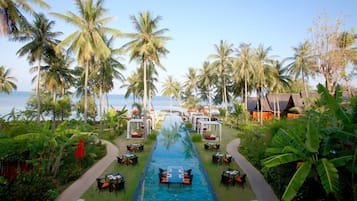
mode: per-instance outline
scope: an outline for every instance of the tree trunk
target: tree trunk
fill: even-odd
[[[56,93],[54,89],[53,91],[53,98],[52,102],[53,106],[53,114],[51,128],[54,129],[55,129],[56,125],[56,114],[55,116],[56,112]]]
[[[41,66],[41,58],[38,59],[37,74],[37,85],[36,89],[37,105],[37,123],[40,124],[41,105],[40,92],[40,84],[41,76],[40,72]]]
[[[144,126],[144,142],[146,142],[147,136],[148,132],[147,134],[148,127],[147,122],[147,117],[146,110],[147,110],[146,106],[147,92],[147,85],[146,66],[146,60],[144,55],[143,57],[143,78],[144,76],[143,80],[144,84],[143,83],[144,88],[143,101],[143,112],[144,118],[143,116]]]
[[[225,78],[223,78],[223,99],[225,107],[225,122],[227,122],[228,118],[228,107],[227,94],[226,87]]]
[[[86,62],[85,71],[85,75],[84,92],[84,113],[83,115],[85,124],[87,122],[88,102],[88,82],[89,66],[89,61]]]
[[[103,104],[103,99],[102,84],[103,86],[102,82],[102,78],[100,81],[99,97],[100,101],[99,99],[99,110],[100,116],[99,114],[100,122],[100,134],[103,134],[103,121],[102,123],[103,114],[102,110]]]
[[[63,155],[63,151],[65,147],[65,145],[61,145],[58,156],[56,158],[54,163],[52,167],[52,173],[51,171],[53,178],[57,178],[56,177],[59,171],[61,163],[61,160]]]

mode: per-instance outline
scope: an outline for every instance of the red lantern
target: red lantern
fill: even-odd
[[[139,112],[138,109],[134,108],[132,111],[133,114],[137,114]]]
[[[81,158],[85,157],[85,152],[84,143],[83,139],[80,139],[77,145],[77,147],[75,157],[77,158]]]

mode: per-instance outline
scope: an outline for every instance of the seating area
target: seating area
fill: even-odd
[[[134,143],[127,145],[127,151],[132,152],[142,152],[144,149],[144,145],[139,143]]]
[[[98,178],[96,179],[97,183],[97,187],[99,191],[109,189],[109,192],[122,190],[125,186],[125,181],[124,176],[123,176],[119,173],[109,173],[111,174],[106,174],[104,178]]]
[[[118,164],[132,165],[136,165],[138,162],[138,156],[132,153],[124,153],[126,154],[122,154],[122,156],[117,156],[117,160]]]
[[[232,160],[232,156],[230,154],[226,154],[219,152],[218,152],[212,155],[212,162],[220,165],[224,164],[228,164],[228,165],[230,164]]]
[[[185,170],[180,166],[168,166],[166,170],[159,168],[159,180],[161,184],[169,184],[167,185],[174,184],[178,184],[191,185],[192,183],[193,178],[192,169]]]
[[[233,185],[237,184],[243,187],[245,187],[244,186],[246,182],[246,174],[243,174],[241,175],[239,170],[227,169],[223,171],[221,175],[221,183],[225,185]]]
[[[210,151],[218,150],[220,148],[220,144],[218,143],[212,142],[208,142],[204,144],[204,148],[207,150],[212,150]]]

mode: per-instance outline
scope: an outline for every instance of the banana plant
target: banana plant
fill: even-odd
[[[338,168],[342,166],[349,166],[355,168],[356,148],[349,150],[340,150],[340,143],[348,141],[354,143],[356,135],[351,132],[356,125],[351,121],[352,115],[341,107],[341,95],[338,87],[336,97],[331,96],[326,89],[320,84],[318,87],[321,97],[321,104],[323,108],[320,108],[320,112],[313,110],[307,112],[306,116],[302,117],[298,119],[294,128],[286,129],[279,129],[276,134],[272,137],[270,145],[265,152],[270,156],[262,160],[263,171],[276,166],[289,163],[296,163],[296,170],[285,190],[281,200],[290,201],[295,197],[302,185],[309,176],[317,182],[321,184],[326,193],[331,194],[337,197],[340,190],[340,173]]]
[[[15,137],[15,140],[35,140],[29,143],[29,148],[33,155],[28,162],[39,168],[42,173],[51,173],[55,178],[58,173],[65,146],[72,142],[71,140],[74,136],[82,134],[87,135],[87,133],[82,133],[78,130],[72,129],[67,129],[67,121],[62,122],[55,130],[51,130],[51,122],[47,121],[39,132],[22,134]]]

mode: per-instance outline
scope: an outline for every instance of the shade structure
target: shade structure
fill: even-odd
[[[206,121],[202,120],[200,121],[199,122],[198,128],[199,127],[197,134],[198,132],[201,136],[202,135],[204,134],[204,130],[207,130],[212,131],[213,135],[219,137],[219,141],[223,140],[222,139],[222,127],[221,123],[220,123],[216,121]]]
[[[81,158],[85,157],[85,153],[84,140],[81,138],[78,143],[77,146],[77,147],[75,155],[76,158]]]
[[[146,129],[146,133],[149,134],[150,132],[151,125],[151,121],[150,119],[146,119],[146,122],[147,128],[144,127],[144,120],[142,119],[130,119],[127,124],[127,138],[129,138],[133,137],[133,134],[143,134],[139,136],[136,137],[145,137],[143,136],[144,132],[144,129]]]

